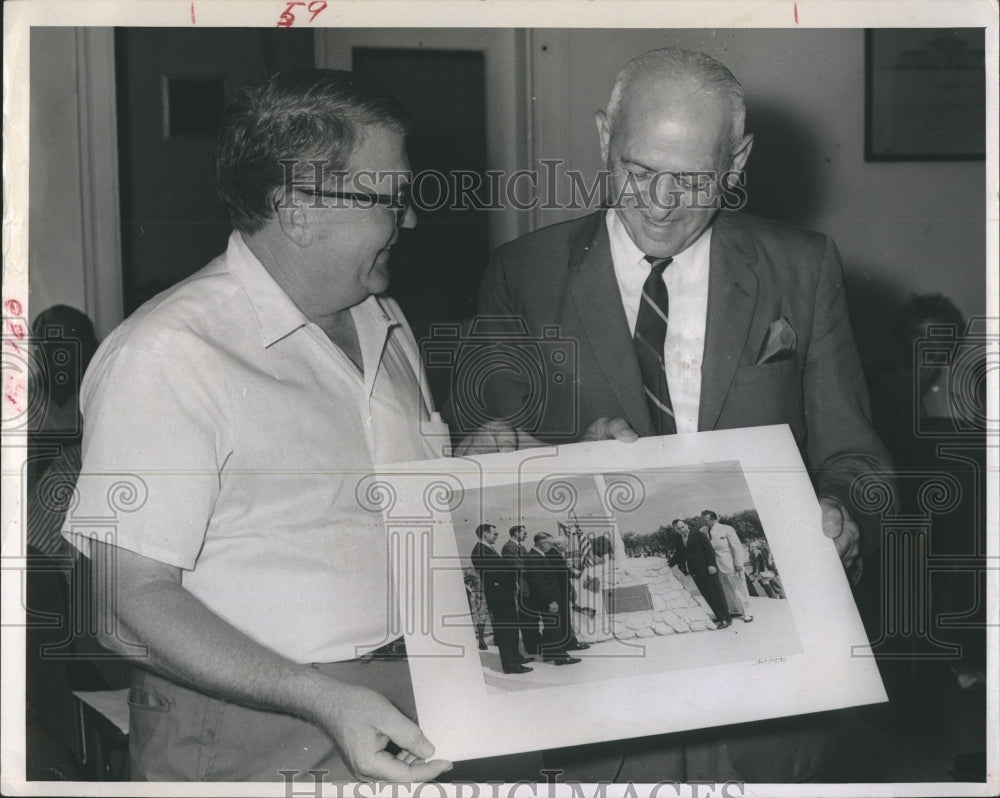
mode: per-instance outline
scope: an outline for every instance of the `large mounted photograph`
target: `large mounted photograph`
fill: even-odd
[[[460,760],[778,717],[885,701],[885,693],[834,544],[822,534],[816,498],[788,427],[764,427],[643,439],[631,445],[612,441],[389,466],[360,489],[371,511],[383,513],[391,540],[400,610],[421,727],[446,757]],[[574,707],[575,723],[564,723],[567,701]],[[468,735],[481,724],[490,724],[490,735]],[[648,706],[670,707],[670,712],[648,712]],[[811,688],[819,678],[827,685],[822,692]]]

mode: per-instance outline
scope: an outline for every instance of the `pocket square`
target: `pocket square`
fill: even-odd
[[[783,316],[770,324],[761,347],[757,358],[756,365],[780,362],[791,358],[795,355],[797,348],[797,337],[795,332],[788,320]]]

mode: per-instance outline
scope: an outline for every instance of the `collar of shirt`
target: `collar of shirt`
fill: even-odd
[[[229,270],[241,287],[251,308],[261,336],[262,345],[267,348],[308,324],[309,320],[275,281],[247,246],[238,231],[233,231],[229,240],[226,256]],[[364,353],[369,362],[377,362],[387,338],[386,333],[391,328],[397,326],[399,322],[376,296],[370,296],[350,310],[359,327],[359,338],[367,339],[368,344],[379,349],[377,353],[370,349]],[[371,338],[362,334],[362,329],[371,333]]]
[[[266,348],[307,324],[309,320],[274,280],[243,240],[239,231],[233,231],[229,239],[226,255],[227,266],[246,296],[261,335],[262,345]]]
[[[670,298],[670,318],[664,348],[665,369],[678,432],[697,432],[701,385],[701,373],[707,318],[709,274],[712,228],[710,224],[689,247],[675,257],[663,274]],[[614,270],[630,332],[634,333],[644,283],[649,275],[650,267],[643,252],[635,245],[614,209],[609,209],[605,215]]]
[[[610,246],[615,273],[625,307],[630,331],[634,331],[642,287],[650,271],[650,265],[645,259],[645,254],[635,244],[614,209],[608,209],[605,219],[610,241]],[[711,245],[712,227],[710,224],[695,241],[684,251],[674,256],[670,266],[664,271],[664,279],[673,301],[676,291],[678,302],[686,301],[687,295],[702,291],[707,295],[709,258]]]

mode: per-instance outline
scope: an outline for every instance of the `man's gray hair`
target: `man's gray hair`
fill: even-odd
[[[315,162],[320,162],[331,171],[344,170],[366,126],[381,126],[405,136],[411,121],[408,113],[392,95],[360,74],[346,71],[298,68],[275,73],[256,86],[244,89],[226,112],[215,150],[213,176],[218,196],[234,227],[242,233],[257,233],[274,213],[275,192],[291,183],[308,182],[316,176]]]
[[[632,59],[618,74],[606,112],[611,133],[615,130],[621,109],[636,78],[648,76],[670,77],[679,80],[689,79],[695,81],[701,90],[709,94],[720,94],[730,102],[730,154],[735,151],[744,134],[745,116],[745,101],[743,88],[727,67],[705,53],[674,48],[662,48],[646,52]]]

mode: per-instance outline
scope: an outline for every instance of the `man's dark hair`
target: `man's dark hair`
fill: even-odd
[[[93,322],[85,313],[73,307],[59,304],[40,311],[32,324],[32,335],[35,346],[32,353],[37,382],[33,387],[41,394],[63,404],[78,391],[84,373],[98,347],[98,343]]]
[[[309,161],[322,161],[326,172],[344,171],[365,125],[379,125],[405,136],[410,122],[410,116],[393,96],[361,75],[349,71],[314,69],[291,69],[273,74],[257,86],[245,89],[226,111],[215,151],[213,176],[218,196],[234,227],[243,234],[259,231],[273,213],[277,192],[290,179],[300,183],[315,179],[315,167]],[[294,168],[286,170],[281,161],[296,161]]]
[[[964,334],[965,319],[962,313],[952,301],[941,294],[912,294],[910,298],[898,311],[894,319],[893,330],[905,356],[912,358],[914,341],[924,338],[927,334],[926,325],[930,322],[952,325],[958,338]]]
[[[703,510],[701,514],[704,517],[706,517],[712,520],[718,520],[718,514],[711,510]]]
[[[495,525],[485,523],[477,526],[475,532],[477,538],[482,539],[483,535],[489,530],[494,528]]]
[[[535,534],[533,540],[535,545],[537,545],[546,539],[549,539],[553,537],[550,533],[542,531]]]
[[[514,537],[517,533],[524,529],[524,525],[516,525],[509,528],[509,533],[510,537]]]

